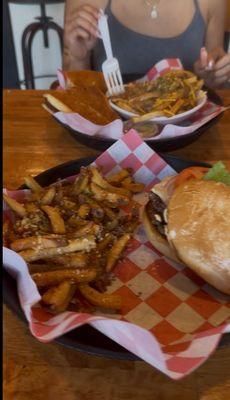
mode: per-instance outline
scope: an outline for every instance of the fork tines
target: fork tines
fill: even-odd
[[[113,60],[113,65],[109,65],[110,63],[112,64],[110,60],[106,61],[102,67],[104,76],[108,90],[110,96],[116,94],[118,94],[124,92],[124,87],[122,78],[119,66],[119,64],[115,65],[114,58]]]

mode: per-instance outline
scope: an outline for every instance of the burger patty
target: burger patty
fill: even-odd
[[[146,210],[148,215],[151,222],[157,229],[161,235],[165,237],[165,227],[166,223],[164,217],[164,212],[166,208],[166,205],[158,195],[152,192],[150,192],[149,197],[149,201],[146,206]]]

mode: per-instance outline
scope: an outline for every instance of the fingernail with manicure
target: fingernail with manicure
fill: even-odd
[[[211,59],[208,63],[207,68],[206,66],[206,70],[210,71],[211,70],[213,69],[214,65],[214,61],[212,60]]]
[[[212,60],[210,60],[208,64],[208,66],[211,70],[212,69],[214,65],[214,61]]]

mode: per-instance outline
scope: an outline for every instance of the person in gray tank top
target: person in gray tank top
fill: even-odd
[[[108,16],[108,21],[111,34],[111,41],[113,50],[120,63],[122,73],[127,74],[145,74],[154,64],[163,59],[170,58],[180,58],[184,68],[192,70],[195,62],[199,57],[200,50],[205,44],[205,39],[206,25],[203,17],[200,11],[197,0],[195,0],[195,11],[191,22],[185,30],[180,34],[170,38],[160,38],[138,33],[124,26],[114,15],[111,9],[111,5],[112,1],[110,0],[107,7],[105,8],[105,12]],[[105,53],[102,41],[98,41],[94,47],[92,61],[94,69],[101,70],[101,65],[105,58]]]
[[[101,66],[106,57],[102,41],[98,38],[97,23],[99,15],[99,9],[103,8],[108,17],[109,28],[114,56],[119,60],[122,74],[143,76],[156,62],[166,58],[179,58],[185,69],[194,70],[199,76],[203,78],[208,86],[217,87],[229,81],[230,75],[230,54],[226,54],[223,49],[223,45],[225,10],[225,0],[100,0],[66,0],[63,67],[67,70],[90,69],[101,70]]]

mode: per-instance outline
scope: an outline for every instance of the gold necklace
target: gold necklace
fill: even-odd
[[[150,16],[153,20],[154,19],[158,18],[158,12],[157,8],[160,2],[160,0],[148,1],[150,0],[145,0],[144,2],[147,6],[151,6],[151,11]]]

